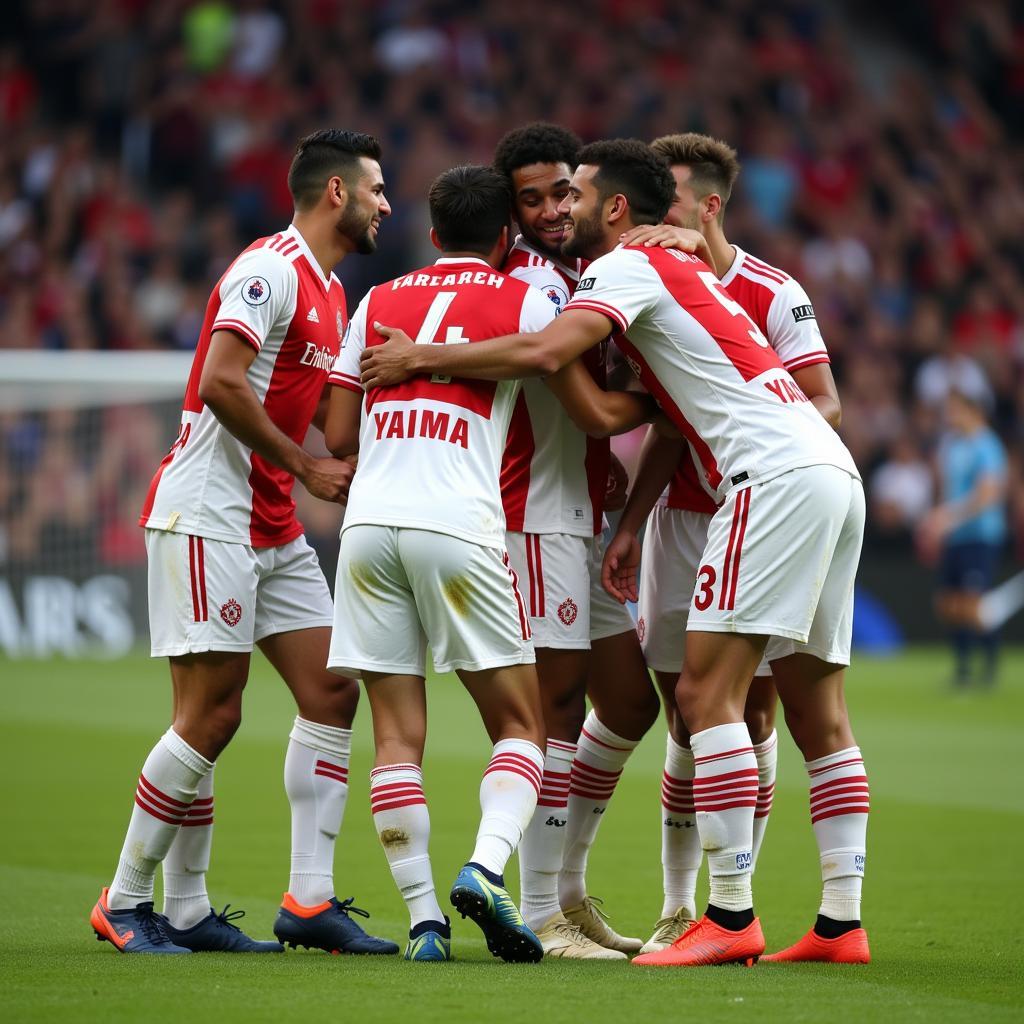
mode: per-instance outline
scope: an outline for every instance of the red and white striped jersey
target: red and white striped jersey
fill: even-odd
[[[359,524],[379,524],[435,531],[504,550],[506,527],[499,486],[499,472],[513,407],[521,385],[518,380],[497,382],[437,376],[420,376],[395,386],[374,389],[365,394],[360,431],[359,464],[350,491],[343,529]],[[495,270],[479,258],[440,258],[435,264],[373,288],[358,306],[328,381],[361,393],[359,360],[364,349],[385,340],[371,328],[375,321],[402,329],[419,344],[454,344],[475,342],[507,334],[542,330],[555,316],[555,307],[540,291]]]
[[[265,460],[233,436],[199,398],[199,383],[213,332],[230,330],[258,352],[247,372],[247,380],[274,424],[297,444],[303,444],[346,327],[346,303],[342,285],[333,274],[326,277],[294,224],[284,231],[253,243],[229,267],[211,294],[187,386],[178,437],[152,479],[140,518],[141,526],[262,547],[275,547],[291,542],[303,533],[291,494],[295,477]]]
[[[780,270],[752,257],[738,246],[733,246],[735,253],[733,263],[720,280],[722,285],[732,298],[742,306],[767,339],[787,370],[791,372],[816,364],[829,362],[829,357],[809,298],[798,282]],[[717,506],[714,500],[701,485],[696,456],[691,446],[681,459],[680,464],[659,504],[675,509],[713,514]]]
[[[577,428],[551,390],[539,379],[525,380],[514,410],[502,466],[501,489],[508,530],[536,534],[557,533],[589,537],[602,531],[603,500],[607,482],[610,456],[610,440],[590,438]],[[558,264],[531,247],[520,234],[502,267],[504,272],[541,290],[559,312],[569,301],[584,264],[577,260],[573,268]],[[596,349],[584,355],[584,363],[600,386],[605,386],[603,352]]]
[[[720,499],[734,487],[765,481],[794,468],[821,464],[834,465],[859,478],[853,459],[839,438],[802,393],[759,328],[701,259],[678,250],[620,246],[589,266],[566,310],[585,309],[604,314],[618,330],[614,337],[645,386],[697,453],[703,479],[712,495]]]

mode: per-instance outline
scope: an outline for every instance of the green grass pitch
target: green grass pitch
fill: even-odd
[[[282,956],[197,955],[186,958],[127,957],[94,940],[86,918],[101,885],[109,881],[127,822],[137,770],[168,717],[170,687],[165,664],[138,656],[114,662],[0,662],[0,745],[4,778],[0,935],[0,1007],[7,1021],[239,1021],[459,1021],[617,1022],[694,1019],[771,1021],[1022,1020],[1024,1007],[1021,941],[1024,778],[1020,771],[1024,701],[1024,650],[1005,658],[1001,688],[992,693],[953,695],[943,686],[950,670],[945,652],[923,650],[881,662],[861,657],[849,675],[849,703],[873,786],[864,917],[876,962],[867,967],[761,965],[680,971],[565,962],[510,966],[491,960],[475,927],[459,919],[454,925],[455,962],[439,966],[291,951]],[[257,658],[247,693],[245,723],[216,770],[216,830],[210,888],[215,904],[246,908],[249,934],[269,938],[276,905],[288,879],[288,810],[280,775],[292,710],[284,685]],[[591,858],[590,892],[601,897],[619,931],[646,937],[660,909],[659,782],[664,733],[659,725],[641,746],[624,774]],[[477,785],[490,748],[467,695],[448,677],[432,681],[425,782],[433,824],[432,853],[438,890],[445,892],[471,848],[478,813]],[[808,817],[805,776],[792,742],[783,737],[776,801],[754,885],[770,950],[793,941],[813,921],[819,890],[817,859]],[[374,834],[367,803],[371,740],[366,706],[357,719],[350,794],[335,867],[339,893],[371,911],[371,929],[404,944],[406,916]]]

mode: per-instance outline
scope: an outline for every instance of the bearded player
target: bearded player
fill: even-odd
[[[285,781],[292,817],[291,876],[274,929],[280,941],[333,951],[394,954],[398,946],[366,934],[349,915],[353,900],[337,901],[333,883],[334,847],[346,800],[351,727],[358,696],[356,684],[326,671],[333,603],[314,552],[305,541],[290,492],[297,478],[314,497],[336,502],[346,495],[353,468],[334,458],[313,458],[301,446],[312,421],[322,425],[321,399],[346,323],[345,295],[331,269],[350,253],[372,253],[381,219],[390,214],[381,173],[379,143],[367,134],[325,129],[300,140],[287,179],[296,209],[291,226],[248,247],[230,266],[212,293],[188,384],[179,435],[153,479],[139,522],[146,529],[152,654],[169,658],[173,690],[173,722],[146,759],[135,790],[135,803],[116,873],[90,914],[95,932],[122,952],[283,951],[279,942],[255,942],[210,907],[205,881],[212,840],[214,763],[240,724],[242,698],[254,645],[259,647],[290,688],[298,706],[285,760]],[[165,914],[153,911],[154,875],[159,864],[164,868]]]

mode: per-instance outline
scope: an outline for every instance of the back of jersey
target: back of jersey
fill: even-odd
[[[370,390],[364,398],[360,436],[359,466],[351,488],[343,529],[358,524],[390,525],[439,532],[503,550],[505,525],[499,486],[501,460],[519,381],[491,382],[436,376],[414,378],[400,385]],[[440,258],[434,265],[373,288],[361,302],[329,379],[332,384],[359,391],[359,362],[363,349],[385,341],[371,326],[376,322],[402,329],[419,344],[464,344],[522,331],[539,331],[553,319],[556,309],[542,293],[491,268],[482,258]]]

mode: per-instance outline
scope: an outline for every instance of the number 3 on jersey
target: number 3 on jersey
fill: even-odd
[[[458,294],[454,292],[438,292],[432,301],[414,341],[416,345],[432,344],[436,343],[436,336],[446,313],[451,304]],[[442,344],[462,344],[469,343],[470,339],[463,336],[462,326],[448,326]],[[431,383],[449,384],[452,378],[448,375],[436,374],[431,377]]]

